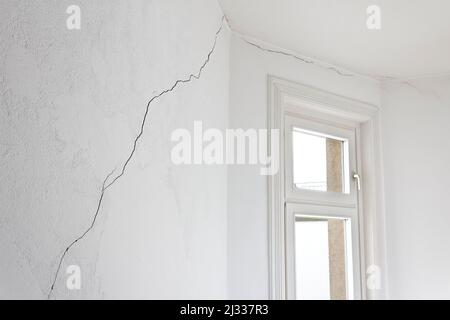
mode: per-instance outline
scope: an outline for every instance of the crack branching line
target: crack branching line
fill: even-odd
[[[347,77],[352,77],[353,75],[354,74],[346,73],[342,72],[342,71],[335,67],[329,67],[326,69],[331,70],[335,72],[339,75]]]
[[[437,92],[433,90],[428,90],[422,89],[410,81],[406,80],[400,82],[399,83],[409,87],[418,92],[419,94],[424,95],[430,96],[440,101],[441,101],[441,98]]]
[[[288,52],[263,47],[260,45],[252,42],[242,37],[241,38],[242,40],[248,44],[266,52],[284,55],[298,60],[304,63],[311,64],[333,71],[339,75],[342,76],[348,77],[352,77],[353,75],[354,74],[346,73],[342,72],[342,71],[335,67],[327,67],[313,60],[309,60]]]
[[[194,79],[199,80],[204,69],[210,61],[211,56],[215,50],[217,43],[218,37],[223,27],[225,16],[222,16],[221,23],[219,29],[216,31],[213,44],[205,60],[199,69],[197,73],[193,73],[183,79],[179,79],[174,82],[173,85],[154,96],[148,101],[138,134],[134,140],[133,146],[129,155],[124,163],[120,172],[108,183],[109,178],[111,177],[116,170],[114,170],[108,174],[103,182],[99,199],[97,205],[96,211],[90,226],[78,237],[67,246],[61,257],[49,292],[47,298],[50,298],[57,280],[63,262],[68,252],[76,243],[82,239],[92,230],[94,226],[101,207],[105,192],[124,175],[129,164],[135,153],[139,141],[143,135],[151,104],[156,100],[175,89],[180,85],[191,81]]]

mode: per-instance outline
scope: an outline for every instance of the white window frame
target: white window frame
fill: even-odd
[[[323,192],[319,192],[297,188],[293,181],[293,166],[292,129],[296,127],[306,130],[313,131],[333,136],[338,136],[347,140],[349,145],[349,155],[357,155],[356,154],[356,144],[355,129],[351,127],[341,126],[337,123],[325,123],[323,120],[297,114],[291,112],[287,112],[284,117],[285,121],[284,125],[285,163],[285,189],[286,193],[285,202],[294,202],[298,201],[307,202],[328,202],[332,205],[354,206],[357,202],[356,197],[356,185],[350,182],[350,194]],[[357,158],[350,156],[349,161],[349,167],[351,172],[357,172]]]
[[[356,140],[359,133],[359,123],[350,123],[339,118],[331,117],[324,117],[320,113],[313,117],[303,115],[300,109],[295,112],[291,110],[285,113],[284,117],[285,169],[285,244],[286,258],[285,265],[286,275],[286,299],[295,299],[295,249],[294,245],[295,239],[293,231],[296,216],[309,216],[318,218],[325,217],[346,218],[351,220],[352,258],[353,279],[345,281],[352,284],[353,299],[362,299],[361,269],[364,269],[364,262],[360,257],[360,242],[364,241],[360,236],[360,217],[358,207],[358,191],[356,187],[356,183],[350,182],[350,193],[346,194],[338,192],[320,192],[296,188],[293,181],[293,148],[292,139],[294,127],[346,139],[348,143],[349,167],[348,178],[354,172],[358,172]],[[331,118],[335,118],[332,123]]]
[[[352,208],[332,206],[322,206],[292,203],[287,203],[286,208],[285,221],[286,225],[285,229],[286,243],[286,299],[292,300],[296,299],[295,259],[295,218],[299,216],[315,218],[328,218],[349,219],[351,222],[351,240],[359,238],[358,212],[357,208]],[[346,279],[346,283],[353,285],[351,299],[362,300],[362,288],[360,268],[359,264],[360,260],[360,254],[361,250],[359,245],[359,241],[352,241],[351,245],[352,271],[353,279]],[[349,290],[347,290],[347,298],[348,296]]]
[[[351,208],[356,200],[343,194],[336,194],[336,199],[328,203],[340,217],[354,217],[354,213],[358,215],[358,225],[352,224],[352,237],[358,237],[359,246],[353,255],[360,263],[352,267],[361,281],[356,282],[354,296],[358,299],[378,299],[387,297],[387,286],[383,188],[379,130],[379,111],[377,106],[344,97],[315,88],[268,75],[268,96],[269,118],[268,129],[280,129],[280,169],[278,173],[269,177],[269,270],[269,295],[271,299],[287,299],[293,297],[293,286],[288,284],[292,283],[292,261],[293,257],[292,244],[292,230],[288,227],[296,214],[311,212],[314,201],[309,197],[302,197],[306,190],[295,190],[286,178],[290,165],[285,166],[287,160],[292,157],[286,143],[287,139],[286,130],[290,123],[299,119],[319,120],[326,128],[327,122],[335,127],[337,123],[344,128],[356,128],[355,144],[356,148],[356,161],[363,186],[358,193],[357,207]],[[381,272],[381,288],[366,288],[366,267],[376,265]],[[318,196],[317,201],[322,201],[320,193],[314,192]],[[352,190],[355,191],[355,184],[351,182]]]

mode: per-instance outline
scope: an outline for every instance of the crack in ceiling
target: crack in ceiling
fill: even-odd
[[[355,75],[348,73],[346,73],[335,67],[329,66],[329,67],[322,65],[319,63],[313,60],[306,59],[292,53],[286,52],[287,51],[276,50],[268,48],[266,48],[260,45],[250,41],[241,36],[240,38],[245,42],[250,45],[255,47],[263,51],[265,51],[271,53],[279,54],[291,57],[300,61],[304,63],[309,64],[315,65],[319,67],[324,68],[328,70],[334,71],[336,74],[347,77],[352,77]]]

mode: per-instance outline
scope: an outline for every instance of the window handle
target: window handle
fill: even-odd
[[[353,179],[355,179],[357,184],[357,190],[360,191],[361,189],[361,179],[359,174],[358,173],[354,173],[353,175]]]

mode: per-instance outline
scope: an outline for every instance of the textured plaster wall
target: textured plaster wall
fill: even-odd
[[[98,204],[103,180],[113,169],[120,170],[129,154],[141,125],[147,102],[153,96],[171,87],[175,81],[198,72],[212,47],[222,14],[215,1],[84,0],[62,1],[1,0],[0,8],[0,298],[46,298],[64,249],[90,226]],[[180,127],[191,128],[194,120],[203,120],[205,127],[226,128],[228,115],[229,31],[225,26],[217,37],[217,44],[199,80],[183,83],[152,103],[142,137],[124,176],[105,192],[95,227],[66,254],[51,298],[225,298],[226,293],[227,168],[222,166],[174,166],[170,159],[171,131]],[[81,267],[82,289],[71,291],[66,289],[66,266],[76,264]],[[81,7],[81,30],[66,30],[66,7],[75,3]]]
[[[391,299],[450,299],[450,252],[448,248],[450,241],[450,234],[448,230],[450,223],[450,206],[449,202],[450,186],[450,77],[445,78],[427,79],[404,82],[391,82],[384,85],[382,105],[382,119],[383,149],[385,176],[386,218],[389,292]]]

